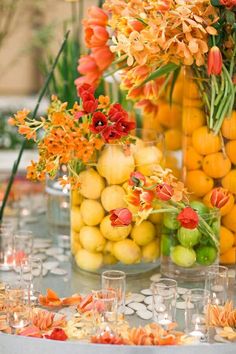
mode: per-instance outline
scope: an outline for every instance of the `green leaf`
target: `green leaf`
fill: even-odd
[[[179,67],[174,71],[173,76],[171,83],[170,91],[169,96],[169,102],[171,106],[172,104],[173,92],[175,85],[176,82],[178,78],[181,68],[182,67]]]
[[[211,0],[211,4],[214,6],[221,6],[220,1],[221,0]]]
[[[226,10],[225,13],[227,23],[232,24],[230,25],[234,25],[235,21],[235,15],[233,11]]]
[[[176,64],[172,63],[165,64],[167,65],[162,66],[149,75],[139,86],[139,87],[150,81],[160,77],[174,71],[180,67]]]

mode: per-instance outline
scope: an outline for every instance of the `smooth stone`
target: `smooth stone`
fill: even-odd
[[[144,311],[146,310],[146,306],[144,304],[137,302],[133,302],[129,304],[128,303],[128,307],[129,307],[136,311]]]
[[[147,310],[143,310],[145,311],[137,311],[136,315],[137,313],[137,317],[138,316],[142,319],[146,320],[150,320],[153,316],[152,312]]]
[[[50,272],[51,274],[56,275],[66,275],[67,273],[67,271],[63,269],[59,268],[54,268],[56,269],[52,269]]]
[[[49,262],[44,262],[43,264],[43,268],[48,269],[46,270],[51,270],[57,268],[59,264],[59,262],[55,261],[47,261]]]
[[[150,280],[153,282],[159,281],[161,277],[161,274],[159,273],[157,273],[153,275],[150,277]]]
[[[125,305],[124,311],[124,315],[129,316],[134,314],[134,310],[126,306]]]
[[[152,295],[152,290],[149,288],[145,289],[143,289],[139,292],[142,292],[140,293],[146,296]]]

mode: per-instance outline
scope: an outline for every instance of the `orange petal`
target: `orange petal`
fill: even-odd
[[[52,289],[48,288],[50,289],[47,289],[47,297],[49,301],[60,300],[60,299],[56,293],[56,291],[55,293]]]

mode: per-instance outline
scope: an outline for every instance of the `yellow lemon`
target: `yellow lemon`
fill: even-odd
[[[137,225],[135,225],[132,230],[131,232],[131,236],[136,243],[141,246],[144,246],[151,242],[155,237],[156,231],[154,226],[150,221],[146,221],[146,220]]]
[[[107,180],[108,184],[121,184],[125,182],[129,178],[130,174],[134,171],[135,166],[134,161],[132,154],[128,154],[126,155],[121,146],[111,145],[106,147],[102,152],[98,160],[97,167],[98,172]]]
[[[162,218],[162,213],[153,213],[149,215],[148,220],[152,222],[151,223],[155,224],[159,224],[161,222]],[[157,210],[161,208],[161,205],[156,204],[155,206],[154,204],[153,211]]]
[[[71,239],[71,252],[74,256],[82,247],[79,241],[75,239]]]
[[[103,263],[106,265],[111,265],[117,263],[118,261],[112,254],[106,253],[105,255],[104,253],[103,259]]]
[[[81,195],[87,198],[92,199],[98,199],[100,196],[102,191],[105,187],[105,182],[103,178],[92,168],[89,169],[84,171],[83,171],[79,174],[80,190]]]
[[[139,262],[141,258],[141,251],[138,245],[133,241],[129,239],[127,239],[115,243],[113,249],[113,253],[116,258],[121,262],[125,264],[134,264]]]
[[[131,230],[131,225],[127,226],[117,227],[113,227],[111,224],[110,218],[108,214],[102,221],[100,225],[100,230],[104,237],[109,240],[112,241],[119,241],[125,239],[129,234]]]
[[[72,205],[79,206],[82,202],[83,198],[80,192],[76,190],[73,190],[71,193],[71,198],[72,202],[71,200]]]
[[[142,248],[142,259],[145,263],[149,262],[153,262],[159,258],[160,254],[160,248],[159,239],[156,239],[154,240],[143,247]]]
[[[101,252],[104,248],[106,243],[105,239],[98,228],[93,226],[85,226],[81,228],[80,233],[80,242],[83,248],[84,248],[89,251],[94,252]]]
[[[79,239],[80,233],[75,231],[72,229],[71,232],[71,240],[78,241],[79,243]]]
[[[101,195],[101,201],[103,206],[105,210],[109,211],[113,209],[119,208],[123,208],[127,206],[125,201],[124,198],[126,193],[122,187],[117,185],[111,185],[113,186],[109,186],[104,189]]]
[[[76,254],[75,256],[75,260],[78,266],[82,269],[88,271],[93,272],[97,270],[102,266],[103,262],[103,257],[102,253],[96,253],[90,252],[84,249],[80,249]]]
[[[114,242],[110,241],[107,241],[103,250],[103,253],[112,253]]]
[[[154,167],[158,165],[161,161],[163,156],[161,150],[154,146],[146,146],[146,147],[139,149],[138,150],[134,155],[137,168],[138,171],[147,176],[148,176],[152,175]]]
[[[90,199],[85,199],[82,203],[80,208],[81,212],[82,218],[85,224],[90,226],[94,226],[99,224],[103,218],[105,213],[103,208],[101,204],[97,201]]]
[[[84,222],[83,221],[81,212],[79,207],[72,207],[71,212],[71,227],[74,231],[79,232],[82,226],[84,226]]]

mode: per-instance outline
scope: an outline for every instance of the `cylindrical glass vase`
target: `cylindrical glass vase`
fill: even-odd
[[[220,217],[218,211],[212,210],[205,214],[201,214],[200,217],[202,221],[196,229],[189,229],[182,227],[177,219],[177,214],[172,212],[163,214],[161,241],[161,272],[165,277],[174,278],[183,281],[200,281],[204,279],[206,273],[207,267],[214,264],[218,264],[219,260],[219,245]],[[203,221],[205,226],[201,226]]]
[[[128,207],[125,198],[128,181],[132,172],[139,171],[147,177],[151,175],[155,167],[162,163],[164,152],[164,136],[152,130],[137,129],[134,134],[134,143],[129,146],[108,144],[100,151],[95,161],[88,163],[86,167],[78,173],[80,188],[71,192],[71,251],[76,267],[82,270],[101,274],[106,269],[121,270],[128,274],[134,274],[144,272],[152,269],[159,265],[159,233],[158,224],[161,218],[152,216],[137,226],[132,225],[121,227],[112,227],[109,213],[112,209]]]

